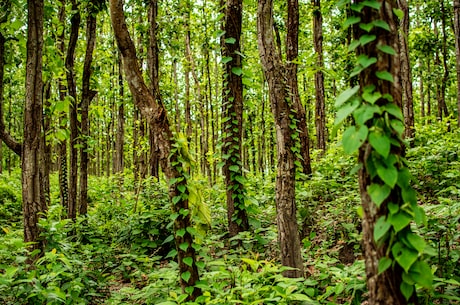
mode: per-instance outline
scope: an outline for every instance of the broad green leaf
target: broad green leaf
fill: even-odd
[[[380,178],[388,185],[392,188],[394,187],[397,181],[398,177],[398,173],[397,168],[393,165],[389,165],[388,167],[384,166],[378,166],[377,169],[377,173]]]
[[[366,55],[360,55],[357,59],[358,64],[359,64],[364,68],[366,68],[377,62],[377,58],[373,57],[370,57],[370,58]]]
[[[184,228],[182,228],[176,231],[176,235],[182,237],[185,235],[186,231],[186,229]]]
[[[386,159],[388,157],[390,150],[391,146],[389,137],[385,134],[379,130],[373,130],[369,132],[369,137],[368,139],[370,144],[382,157]]]
[[[223,57],[221,61],[222,61],[222,63],[226,64],[227,63],[231,61],[232,61],[233,58],[231,57]]]
[[[179,247],[182,251],[187,251],[188,247],[189,249],[189,244],[188,242],[184,242],[180,244]]]
[[[296,294],[290,294],[289,297],[290,300],[301,301],[311,302],[313,300],[306,295],[298,293],[294,293]]]
[[[185,257],[183,260],[184,264],[186,264],[188,266],[192,267],[193,263],[193,258],[191,257]]]
[[[412,219],[407,213],[401,210],[397,213],[392,215],[391,214],[388,220],[392,225],[396,233],[407,227],[410,223]]]
[[[380,274],[387,270],[391,265],[393,261],[392,260],[392,259],[387,257],[383,257],[379,260],[378,267],[378,274]]]
[[[404,168],[400,169],[398,175],[398,179],[397,184],[403,189],[405,189],[409,187],[410,186],[411,178],[412,177],[409,171],[405,166]]]
[[[375,224],[374,231],[374,239],[377,243],[382,237],[384,237],[391,227],[391,224],[389,223],[385,220],[385,216],[383,216],[379,218]]]
[[[387,54],[392,55],[396,55],[396,51],[390,46],[388,45],[383,45],[376,47],[381,51]]]
[[[404,13],[401,9],[395,8],[393,8],[393,11],[394,13],[400,20],[403,19],[404,15]]]
[[[343,26],[344,28],[348,28],[348,27],[361,21],[361,18],[356,16],[352,16],[350,17],[344,22]]]
[[[188,282],[189,278],[190,280],[191,274],[189,271],[185,271],[187,272],[183,272],[181,275],[181,278],[186,282]]]
[[[417,225],[424,225],[426,226],[427,221],[424,209],[422,207],[416,206],[417,207],[413,208],[414,215],[414,219]]]
[[[239,170],[239,166],[237,165],[231,165],[229,168],[230,171],[234,172],[238,172]]]
[[[412,232],[409,232],[406,237],[407,240],[414,249],[421,253],[424,251],[426,244],[423,238]]]
[[[359,147],[363,144],[366,139],[368,134],[368,130],[367,126],[363,125],[356,128],[355,126],[351,126],[346,129],[343,135],[343,137],[342,142],[345,153],[350,154],[354,152],[359,149]]]
[[[362,96],[363,99],[367,102],[371,104],[375,104],[376,101],[382,97],[382,94],[379,92],[364,92]]]
[[[349,44],[348,48],[348,52],[352,52],[353,51],[361,44],[360,41],[356,40],[354,40]]]
[[[183,184],[179,184],[178,186],[177,184],[177,188],[181,193],[185,193],[186,189],[186,186]]]
[[[389,196],[391,192],[391,188],[387,185],[386,184],[382,185],[376,183],[372,183],[367,189],[367,191],[373,202],[379,207],[380,207],[381,203]]]
[[[393,103],[389,103],[391,104],[385,104],[387,105],[383,106],[383,110],[387,112],[393,116],[401,120],[402,122],[404,119],[404,118],[400,108],[395,104]]]
[[[359,105],[359,101],[358,99],[354,99],[351,103],[345,105],[338,110],[336,119],[335,120],[334,125],[338,125],[339,124],[353,112]]]
[[[234,44],[236,41],[237,40],[233,37],[230,37],[225,39],[225,43],[230,44]]]
[[[359,88],[359,85],[356,86],[348,89],[341,93],[337,98],[335,103],[335,107],[338,108],[343,104],[346,102],[355,95],[358,91],[360,87]]]
[[[364,46],[365,45],[375,40],[376,39],[376,35],[370,35],[364,34],[366,35],[362,35],[359,40],[360,44]]]
[[[231,72],[232,70],[232,73],[238,76],[241,76],[243,72],[241,67],[232,67]]]
[[[399,205],[391,202],[390,201],[387,205],[388,209],[390,213],[390,214],[394,214],[398,213],[400,209]]]
[[[374,20],[373,23],[375,26],[379,27],[388,31],[390,31],[390,28],[387,22],[383,20]]]
[[[418,284],[427,289],[432,288],[433,280],[433,274],[432,274],[430,266],[424,261],[416,261],[412,266],[409,271],[409,275],[410,274],[412,279]]]
[[[366,6],[373,8],[377,10],[379,10],[381,6],[381,3],[379,1],[373,0],[367,0],[362,2],[363,5]]]
[[[410,285],[403,281],[400,286],[400,289],[403,295],[406,299],[407,300],[409,300],[412,295],[414,291],[414,285]]]
[[[404,271],[408,272],[413,263],[417,260],[418,256],[418,252],[414,250],[410,249],[406,247],[400,242],[396,242],[393,246],[391,250],[393,255],[398,263],[404,270]]]
[[[404,131],[405,127],[403,122],[399,120],[391,120],[390,123],[392,128],[395,130],[399,137],[402,137],[402,135]]]
[[[390,72],[386,71],[379,71],[375,72],[375,74],[379,79],[388,81],[393,83],[394,81],[393,75]]]
[[[373,23],[369,23],[365,24],[366,23],[360,23],[360,28],[367,32],[369,32],[374,28],[374,24]]]
[[[364,104],[355,111],[354,110],[353,116],[355,120],[358,125],[365,125],[366,122],[373,118],[375,114],[381,114],[380,106],[374,105]]]
[[[414,189],[410,188],[402,188],[402,198],[404,202],[404,203],[408,203],[413,207],[417,205],[417,194]]]

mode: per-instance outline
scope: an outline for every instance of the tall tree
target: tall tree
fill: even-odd
[[[230,236],[234,236],[240,232],[248,230],[249,224],[245,206],[245,190],[243,174],[242,154],[243,116],[243,101],[242,62],[240,45],[242,25],[243,0],[227,0],[225,9],[224,28],[225,34],[221,36],[222,53],[224,65],[223,104],[222,120],[224,136],[222,150],[222,155],[224,164],[223,171],[225,178],[227,202],[227,208],[228,228]]]
[[[292,128],[294,115],[291,101],[287,95],[286,68],[279,53],[276,48],[273,31],[274,27],[273,18],[273,0],[258,0],[257,18],[258,46],[264,74],[268,84],[271,107],[275,122],[277,155],[276,195],[278,238],[280,245],[282,265],[295,268],[285,271],[284,275],[290,277],[303,277],[303,265],[301,256],[300,245],[296,213],[295,192],[295,164],[296,156],[294,152],[295,146],[296,128]]]
[[[324,152],[326,149],[327,135],[326,124],[325,101],[324,79],[324,75],[323,71],[324,67],[323,50],[323,35],[322,24],[323,22],[321,8],[321,0],[312,0],[313,8],[313,27],[314,47],[316,55],[316,67],[317,71],[315,73],[315,96],[316,100],[315,111],[316,133],[317,140],[316,147]]]
[[[136,54],[136,50],[127,28],[123,10],[122,0],[110,0],[110,9],[112,25],[117,43],[122,56],[125,75],[136,105],[148,122],[153,133],[160,152],[159,161],[163,171],[170,185],[169,193],[172,203],[172,209],[175,216],[174,227],[174,233],[180,273],[180,283],[183,291],[189,293],[188,300],[195,300],[201,293],[201,289],[194,286],[199,279],[195,250],[193,242],[193,237],[188,229],[191,225],[191,217],[189,209],[187,182],[187,176],[182,167],[182,162],[187,162],[187,155],[182,154],[186,148],[177,146],[168,121],[168,117],[159,92],[153,94],[146,85],[140,70]]]
[[[308,126],[305,109],[302,104],[300,97],[298,85],[298,79],[297,75],[298,67],[297,63],[295,62],[298,58],[299,15],[299,7],[298,0],[289,0],[288,3],[287,32],[286,40],[287,80],[287,85],[289,89],[289,95],[291,102],[295,109],[295,113],[297,120],[297,124],[299,132],[300,150],[300,162],[302,166],[303,173],[307,175],[311,174],[310,145]]]
[[[457,123],[459,128],[460,126],[460,0],[454,0],[453,7],[454,5],[454,36],[455,44],[456,64],[457,86]]]
[[[43,45],[43,27],[44,5],[43,0],[28,0],[27,5],[28,11],[26,81],[26,91],[24,111],[24,133],[22,155],[22,186],[23,206],[24,228],[24,240],[27,242],[34,242],[31,247],[37,249],[42,249],[43,245],[39,240],[40,231],[38,225],[38,220],[41,214],[46,211],[46,203],[42,195],[43,191],[43,187],[40,178],[40,169],[43,158],[43,148],[40,144],[42,135],[43,90],[42,67]]]

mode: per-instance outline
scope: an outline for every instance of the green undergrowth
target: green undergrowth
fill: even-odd
[[[90,208],[87,216],[78,218],[75,223],[65,219],[63,210],[58,204],[59,197],[56,174],[52,176],[51,205],[46,219],[41,219],[40,224],[47,247],[33,268],[28,265],[26,245],[22,242],[20,172],[0,175],[0,300],[0,304],[183,304],[186,297],[180,290],[172,230],[171,215],[166,183],[149,178],[137,183],[127,174],[116,177],[91,177],[89,185]],[[200,231],[198,258],[201,277],[199,285],[204,294],[194,304],[361,304],[366,301],[365,271],[361,248],[360,200],[354,158],[343,154],[340,147],[332,146],[324,157],[314,159],[312,177],[299,177],[297,188],[298,220],[302,240],[305,271],[305,279],[290,279],[282,277],[283,267],[279,264],[274,196],[274,176],[256,177],[248,176],[247,199],[251,230],[229,239],[226,233],[225,190],[221,182],[209,188],[205,179],[192,181],[200,199],[195,202],[194,226]],[[435,288],[432,292],[419,289],[421,304],[458,304],[460,297],[459,235],[460,193],[459,132],[448,132],[439,126],[419,126],[413,148],[407,149],[407,156],[416,181],[415,187],[419,194],[419,203],[426,209],[427,225],[417,229],[427,240],[426,252],[430,254],[429,264],[435,276]],[[211,218],[211,225],[207,224],[207,213]]]

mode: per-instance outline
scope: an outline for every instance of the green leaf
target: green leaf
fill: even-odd
[[[373,202],[379,207],[380,207],[381,203],[389,196],[391,192],[391,188],[387,185],[386,184],[382,185],[376,183],[372,183],[367,189],[367,191]]]
[[[353,51],[361,44],[360,41],[356,40],[354,40],[349,44],[348,48],[348,52],[352,52]]]
[[[184,242],[180,244],[179,247],[182,251],[187,251],[188,247],[189,249],[189,244],[188,242]]]
[[[359,149],[359,147],[363,144],[366,139],[368,134],[368,130],[367,126],[363,125],[357,128],[355,126],[351,126],[346,129],[343,135],[343,137],[342,142],[345,153],[350,154],[354,152]]]
[[[227,63],[231,61],[232,61],[233,58],[231,57],[223,57],[221,61],[222,61],[222,63],[226,64]]]
[[[393,256],[398,263],[404,270],[404,271],[408,272],[413,263],[417,260],[418,256],[418,252],[414,250],[410,249],[406,247],[400,242],[396,242],[391,249]]]
[[[343,104],[346,102],[355,95],[358,91],[360,87],[359,88],[359,85],[356,86],[348,89],[341,93],[337,98],[335,103],[335,107],[338,108]]]
[[[381,6],[381,3],[375,0],[367,0],[362,2],[363,5],[366,6],[373,8],[377,10],[379,10]]]
[[[391,227],[391,224],[389,223],[385,220],[385,216],[383,216],[379,218],[375,224],[374,229],[374,239],[377,243],[382,237],[384,237],[388,231]]]
[[[391,146],[389,137],[386,134],[379,130],[373,130],[369,132],[369,137],[368,139],[370,144],[377,152],[379,154],[384,158],[386,159],[388,157],[390,150]]]
[[[393,12],[399,19],[403,19],[404,15],[404,13],[401,9],[395,8],[393,8]]]
[[[184,228],[182,228],[176,231],[176,235],[182,237],[185,235],[186,231],[186,229]]]
[[[397,213],[392,215],[391,214],[388,221],[391,223],[396,233],[402,230],[407,227],[410,223],[412,219],[407,213],[401,210]]]
[[[191,257],[185,257],[183,260],[184,264],[186,264],[188,266],[192,267],[193,263],[193,258]]]
[[[371,104],[375,104],[376,101],[382,97],[382,94],[379,92],[365,92],[362,94],[362,98],[367,102]]]
[[[343,26],[344,28],[348,28],[348,27],[361,21],[361,18],[357,16],[352,16],[350,17],[344,22]]]
[[[412,279],[418,284],[427,289],[432,288],[433,282],[433,275],[430,266],[424,261],[416,261],[412,266],[409,271],[409,275],[410,274]]]
[[[407,240],[414,249],[421,253],[423,252],[426,246],[426,244],[423,238],[412,232],[409,232],[406,237]]]
[[[237,165],[231,165],[230,167],[229,165],[229,170],[233,172],[239,172],[239,166]]]
[[[402,188],[400,189],[405,189],[409,187],[410,185],[411,180],[412,176],[408,169],[405,167],[401,169],[400,168],[398,175],[398,180],[397,184]]]
[[[191,275],[190,271],[185,271],[187,272],[183,272],[181,275],[181,278],[186,282],[188,282],[189,278],[190,280]]]
[[[338,125],[339,124],[353,112],[359,105],[360,104],[358,99],[354,99],[351,103],[345,105],[338,110],[337,115],[335,120],[334,125]]]
[[[383,20],[374,20],[373,23],[375,26],[379,27],[388,31],[390,31],[390,28],[387,22]]]
[[[358,64],[359,64],[364,68],[366,68],[377,62],[377,58],[374,57],[370,57],[370,58],[366,55],[359,55],[357,59]]]
[[[382,257],[379,261],[378,266],[378,274],[380,274],[387,270],[391,265],[393,261],[391,258],[386,257]]]
[[[177,184],[177,188],[181,193],[185,193],[186,189],[186,186],[183,184],[179,184],[178,186]]]
[[[237,40],[233,37],[230,37],[225,39],[225,43],[230,44],[234,44],[236,41]]]
[[[399,120],[391,120],[390,125],[391,123],[391,127],[395,130],[399,137],[402,137],[402,135],[404,131],[405,127],[403,122]]]
[[[359,40],[360,44],[363,46],[375,40],[376,39],[376,35],[370,35],[364,34],[366,35],[362,35]]]
[[[362,23],[358,26],[362,29],[367,32],[369,32],[374,28],[374,24],[372,23],[368,23],[366,24]]]
[[[392,188],[394,187],[397,181],[398,177],[398,173],[397,168],[393,165],[389,165],[388,167],[384,166],[378,166],[377,169],[377,173],[380,178],[388,185]]]
[[[393,103],[389,103],[391,104],[387,104],[382,107],[384,111],[388,112],[390,114],[403,122],[404,118],[400,108],[395,104]]]
[[[390,46],[388,45],[381,45],[377,47],[378,49],[384,53],[391,55],[396,55],[396,51]]]
[[[180,195],[178,196],[174,196],[172,199],[173,204],[176,204],[181,200],[182,196]]]
[[[232,67],[231,72],[232,70],[232,73],[238,76],[241,76],[243,72],[241,67]]]
[[[390,213],[390,214],[394,214],[398,213],[400,209],[399,205],[391,202],[390,201],[387,205],[388,209]]]
[[[410,285],[403,281],[400,286],[400,289],[403,295],[406,299],[408,301],[412,295],[414,291],[414,285]]]
[[[353,116],[355,120],[358,125],[365,125],[366,122],[374,117],[375,114],[381,114],[380,106],[374,105],[364,104],[355,111],[354,110]]]
[[[393,77],[391,73],[387,71],[379,71],[375,72],[375,74],[379,79],[388,81],[393,83],[394,81]]]

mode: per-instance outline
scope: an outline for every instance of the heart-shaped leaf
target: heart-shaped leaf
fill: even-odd
[[[377,220],[377,221],[374,227],[374,240],[377,242],[386,234],[391,227],[391,224],[386,221],[384,215]]]
[[[381,165],[377,167],[377,173],[380,178],[388,185],[392,188],[394,187],[397,181],[398,177],[398,172],[396,168],[393,164],[388,167],[383,166],[385,165]]]
[[[382,185],[376,183],[372,183],[367,189],[367,191],[373,202],[379,207],[380,207],[381,203],[389,196],[391,192],[391,188],[387,185],[386,184]]]
[[[374,149],[384,158],[386,159],[388,157],[390,150],[391,145],[389,137],[385,134],[379,130],[374,130],[369,133],[369,142]]]
[[[363,144],[366,139],[368,134],[368,130],[367,126],[364,125],[357,128],[353,126],[348,127],[346,131],[344,132],[342,142],[345,153],[350,154],[354,152]]]

